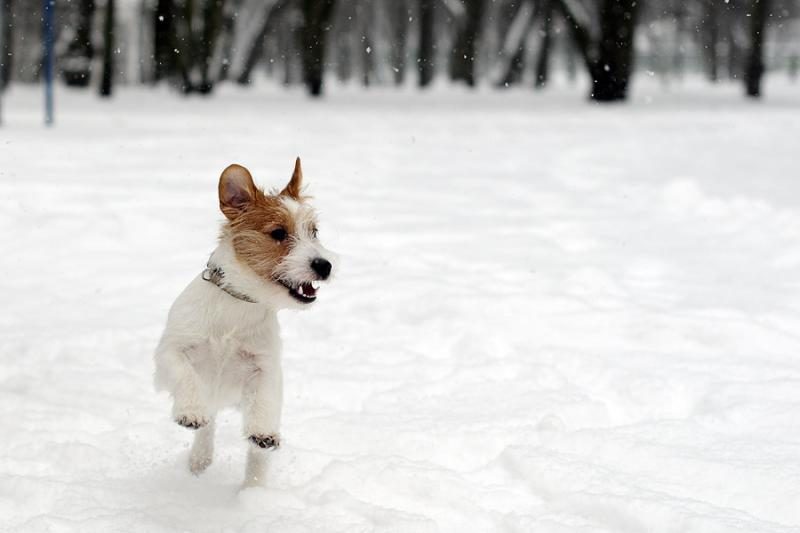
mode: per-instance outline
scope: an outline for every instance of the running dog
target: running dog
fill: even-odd
[[[206,267],[177,298],[170,310],[166,326],[155,354],[157,390],[168,390],[173,399],[172,416],[176,423],[195,431],[189,462],[191,472],[198,475],[212,463],[215,414],[222,408],[238,406],[243,416],[243,430],[248,446],[244,486],[263,484],[267,450],[279,448],[282,399],[281,344],[277,311],[286,308],[306,308],[317,299],[321,282],[329,280],[333,272],[333,255],[319,243],[317,216],[302,192],[302,168],[298,157],[290,182],[279,192],[265,193],[256,186],[249,171],[241,165],[231,165],[223,171],[218,184],[219,206],[226,219],[216,248],[211,255]]]

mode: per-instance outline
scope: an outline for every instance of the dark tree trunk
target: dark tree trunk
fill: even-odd
[[[409,19],[410,14],[408,4],[405,0],[401,1],[397,0],[390,3],[390,16],[392,31],[391,54],[392,67],[394,74],[394,84],[401,85],[405,78],[405,74],[407,47]]]
[[[728,24],[729,29],[726,36],[728,52],[727,61],[727,70],[728,78],[732,80],[741,80],[743,75],[743,63],[742,59],[743,51],[736,39],[732,24]]]
[[[748,61],[745,71],[745,84],[747,96],[757,98],[761,96],[761,81],[764,71],[763,48],[763,44],[769,5],[769,0],[754,0],[754,3],[750,19],[751,44]]]
[[[719,79],[719,12],[717,4],[717,0],[706,0],[705,12],[703,22],[703,30],[704,47],[707,60],[708,72],[709,80],[716,83]]]
[[[303,0],[303,47],[302,54],[303,62],[304,82],[309,93],[316,97],[321,96],[324,76],[325,45],[329,29],[329,25],[334,5],[334,0]]]
[[[13,35],[14,25],[12,20],[13,14],[12,8],[13,4],[13,0],[0,0],[0,9],[2,13],[1,19],[4,26],[2,29],[2,40],[0,43],[0,91],[6,88],[11,81],[11,77],[13,62]]]
[[[358,2],[356,13],[356,20],[360,22],[358,23],[360,39],[358,48],[361,61],[361,66],[362,82],[363,86],[368,87],[373,83],[376,69],[374,51],[374,43],[372,33],[375,26],[376,18],[375,7],[372,2]]]
[[[234,45],[235,21],[234,15],[230,9],[224,9],[222,19],[220,31],[220,47],[222,59],[217,76],[217,81],[224,81],[228,79],[230,72],[230,67],[234,52],[232,49]]]
[[[77,4],[77,9],[71,18],[74,29],[73,39],[68,43],[66,51],[61,59],[61,75],[68,86],[85,87],[90,84],[91,74],[91,66],[94,53],[92,42],[92,25],[95,9],[95,0],[81,0]]]
[[[622,100],[626,99],[629,80],[632,71],[635,21],[635,14],[638,4],[637,0],[605,0],[601,14],[601,37],[598,60],[594,63],[593,86],[591,96],[594,100],[604,102]]]
[[[601,33],[599,43],[595,46],[588,28],[578,20],[565,0],[557,0],[557,4],[571,28],[575,42],[582,55],[592,80],[592,89],[589,97],[598,102],[609,102],[625,100],[630,77],[632,70],[636,11],[642,0],[603,0],[601,10]]]
[[[213,89],[213,82],[209,75],[210,68],[217,42],[219,34],[220,36],[223,19],[223,12],[224,4],[223,0],[206,0],[203,11],[203,29],[198,48],[199,52],[198,60],[200,64],[201,79],[198,91],[204,94],[210,93]]]
[[[154,16],[154,67],[153,78],[156,82],[171,76],[176,72],[176,65],[174,45],[174,39],[176,19],[176,12],[174,0],[158,0]]]
[[[432,82],[434,73],[435,38],[434,33],[435,13],[434,0],[419,0],[419,34],[418,57],[419,83],[419,87],[427,87]]]
[[[103,35],[104,35],[103,52],[103,67],[102,78],[100,88],[100,95],[106,97],[112,96],[114,72],[114,51],[115,45],[114,38],[115,0],[106,0],[106,6]]]
[[[457,34],[451,58],[450,69],[451,79],[455,81],[462,81],[471,87],[475,85],[475,58],[482,17],[485,6],[484,0],[461,0],[465,10],[464,20],[460,21],[461,28]]]
[[[548,78],[549,68],[549,58],[552,41],[552,20],[553,12],[551,0],[543,0],[542,7],[542,37],[536,65],[535,88],[542,88],[546,86]]]
[[[362,82],[363,86],[368,87],[372,84],[373,79],[375,76],[375,62],[373,52],[373,44],[367,28],[364,34],[361,44],[362,76]]]
[[[683,42],[687,24],[688,10],[680,1],[676,7],[675,18],[675,42],[676,44],[672,61],[672,72],[679,78],[683,77],[684,65],[684,53],[682,44]]]

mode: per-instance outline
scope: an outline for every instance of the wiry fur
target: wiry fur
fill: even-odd
[[[281,348],[277,311],[282,308],[307,306],[289,294],[289,288],[321,278],[309,265],[315,257],[332,261],[331,255],[316,239],[317,222],[313,210],[300,195],[302,173],[298,159],[292,181],[278,194],[266,195],[254,186],[248,170],[237,165],[228,166],[219,180],[220,208],[229,221],[222,228],[218,245],[209,262],[223,269],[225,284],[257,301],[251,303],[235,298],[198,275],[179,296],[170,310],[166,327],[155,354],[157,389],[169,391],[174,399],[172,417],[178,424],[197,430],[190,456],[190,470],[197,475],[212,463],[214,418],[219,409],[234,406],[242,411],[244,436],[249,440],[245,486],[257,485],[263,481],[267,449],[279,446],[282,399]],[[278,242],[269,234],[277,228],[284,228],[289,236]]]

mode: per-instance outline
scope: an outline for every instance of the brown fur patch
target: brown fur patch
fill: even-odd
[[[291,179],[284,189],[279,193],[299,201],[303,200],[301,192],[303,176],[302,172],[301,161],[299,157],[296,158],[295,167]]]
[[[284,228],[290,236],[295,232],[295,224],[290,212],[277,197],[269,196],[258,190],[253,203],[245,210],[228,223],[224,229],[232,238],[233,247],[237,257],[246,264],[259,275],[267,279],[272,279],[274,269],[285,255],[290,252],[291,237],[281,241],[277,241],[268,234],[275,229]]]
[[[219,189],[220,208],[229,220],[222,229],[223,237],[229,236],[238,259],[247,265],[257,274],[266,279],[273,279],[275,268],[291,250],[293,238],[299,230],[292,214],[281,199],[280,195],[288,196],[302,203],[304,199],[299,192],[302,181],[302,170],[298,157],[291,181],[278,195],[268,195],[254,185],[250,172],[246,168],[239,165],[232,165],[225,169],[220,178]],[[281,241],[275,240],[270,234],[274,229],[283,228],[289,236]]]

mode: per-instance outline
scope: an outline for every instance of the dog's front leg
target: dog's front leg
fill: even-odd
[[[165,346],[157,351],[156,356],[157,369],[163,380],[167,383],[174,400],[173,407],[173,419],[179,424],[190,429],[198,429],[208,424],[210,417],[204,398],[206,397],[204,385],[188,358],[186,350],[175,346]]]
[[[273,357],[259,362],[259,366],[245,387],[242,404],[244,434],[251,444],[248,450],[247,467],[245,478],[245,486],[255,486],[263,483],[266,465],[266,450],[280,447],[280,437],[279,430],[281,417],[283,388],[281,367],[279,358]]]

